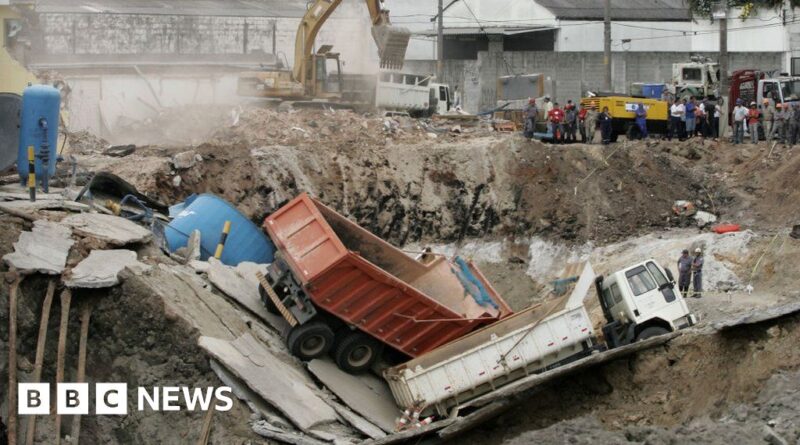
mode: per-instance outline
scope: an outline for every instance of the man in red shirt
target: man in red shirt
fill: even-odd
[[[755,102],[750,103],[750,109],[748,112],[748,129],[750,133],[752,143],[757,144],[759,140],[760,113]]]
[[[563,110],[559,108],[559,104],[555,102],[552,110],[548,114],[548,120],[550,124],[550,129],[553,136],[553,141],[557,143],[564,143],[564,128],[563,123],[565,115]]]

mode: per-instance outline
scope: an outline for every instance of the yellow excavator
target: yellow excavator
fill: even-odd
[[[323,45],[314,53],[314,43],[320,28],[343,0],[315,0],[302,19],[298,28],[295,44],[294,65],[292,70],[272,70],[244,72],[239,75],[237,93],[242,96],[274,98],[285,100],[302,100],[325,99],[333,101],[341,99],[341,65],[338,53],[331,52],[332,45]],[[365,0],[372,23],[372,36],[378,46],[381,68],[397,69],[402,68],[410,36],[409,29],[391,26],[388,13],[382,6],[382,0]],[[337,78],[329,78],[327,71],[327,65],[330,60],[335,61],[337,69]]]

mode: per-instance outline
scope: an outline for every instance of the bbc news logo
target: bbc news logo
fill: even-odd
[[[233,404],[231,387],[201,388],[177,387],[138,387],[136,393],[136,407],[139,412],[148,409],[152,411],[206,411],[210,409],[223,412],[231,410]],[[94,388],[94,415],[127,415],[129,405],[127,383],[95,383]],[[89,383],[61,383],[56,385],[56,414],[71,415],[88,415],[91,402]],[[51,395],[49,383],[18,383],[18,415],[46,415],[51,413]]]

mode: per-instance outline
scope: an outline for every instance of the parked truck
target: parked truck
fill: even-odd
[[[385,370],[384,376],[399,407],[421,410],[424,415],[432,414],[446,415],[451,408],[528,376],[571,363],[597,351],[621,346],[693,325],[697,322],[676,286],[670,271],[663,268],[654,260],[650,259],[622,269],[606,277],[596,276],[590,264],[586,263],[571,293],[524,310],[398,366]],[[606,321],[599,332],[595,330],[584,298],[594,285]]]
[[[355,108],[361,108],[378,110],[390,114],[404,113],[414,117],[426,117],[438,114],[444,114],[451,110],[453,103],[449,85],[436,82],[434,76],[402,72],[383,71],[377,74],[342,74],[342,103],[350,104]]]
[[[512,314],[512,310],[473,264],[458,257],[451,261],[441,255],[426,253],[415,259],[344,217],[304,192],[266,218],[264,225],[278,251],[260,288],[262,300],[270,312],[282,314],[292,327],[286,334],[287,346],[292,353],[303,361],[318,358],[331,351],[338,366],[347,372],[356,373],[368,370],[386,347],[387,357],[398,356],[404,359],[416,357],[480,328]]]

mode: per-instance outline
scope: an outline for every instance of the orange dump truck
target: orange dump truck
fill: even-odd
[[[451,260],[441,255],[426,252],[416,260],[304,193],[300,195],[266,218],[264,226],[277,248],[276,259],[270,266],[260,289],[263,302],[271,312],[282,314],[292,327],[285,335],[289,350],[300,359],[311,360],[332,351],[337,365],[351,374],[369,369],[383,351],[414,358],[510,314],[511,310],[474,265],[457,257]]]

